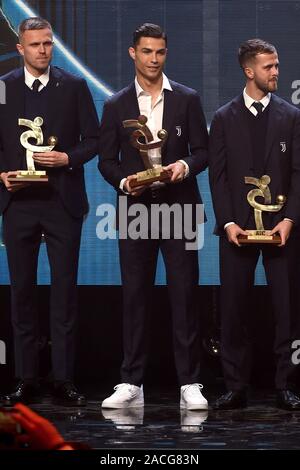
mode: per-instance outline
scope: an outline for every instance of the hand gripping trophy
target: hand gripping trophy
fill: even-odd
[[[148,150],[157,148],[161,148],[167,139],[168,133],[166,130],[162,129],[158,131],[157,136],[160,140],[153,143],[154,138],[150,130],[146,124],[147,122],[147,117],[143,115],[140,115],[137,120],[131,119],[123,121],[124,128],[132,127],[137,129],[132,132],[130,140],[132,146],[138,149],[146,169],[147,170],[136,173],[136,178],[130,181],[130,187],[132,188],[145,185],[148,186],[157,181],[166,181],[170,180],[172,174],[170,171],[164,170],[161,165],[154,166],[148,154]],[[145,142],[140,141],[141,136]]]
[[[271,235],[271,230],[265,230],[262,219],[262,212],[277,212],[281,210],[286,200],[285,195],[277,195],[276,200],[277,204],[271,204],[271,193],[268,185],[270,184],[271,180],[270,176],[264,174],[261,178],[249,177],[245,177],[245,183],[254,185],[258,188],[250,190],[247,195],[247,201],[254,209],[254,215],[256,230],[246,230],[247,235],[239,235],[238,238],[241,244],[261,243],[280,244],[281,240],[280,236],[275,234]],[[263,197],[265,204],[262,204],[256,201],[257,196]]]
[[[38,116],[33,121],[21,118],[18,121],[18,125],[27,127],[31,129],[26,131],[21,134],[20,139],[21,144],[26,150],[26,156],[27,170],[18,170],[18,174],[9,176],[8,181],[15,182],[48,183],[48,177],[46,171],[42,171],[36,170],[33,158],[33,154],[36,152],[47,152],[52,151],[58,140],[56,136],[50,136],[48,140],[48,146],[43,146],[43,133],[41,127],[43,124],[43,118]],[[28,140],[32,138],[36,140],[36,145],[31,144]]]

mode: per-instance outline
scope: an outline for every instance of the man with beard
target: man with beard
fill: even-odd
[[[259,39],[250,39],[239,47],[239,61],[246,78],[246,86],[243,93],[217,111],[211,126],[209,163],[211,189],[216,219],[216,234],[220,236],[221,324],[222,363],[228,392],[217,400],[215,407],[219,409],[241,408],[247,406],[247,391],[251,370],[251,343],[248,336],[247,325],[248,319],[246,314],[249,291],[253,284],[256,265],[261,252],[268,284],[270,288],[275,319],[275,334],[274,349],[277,359],[275,381],[278,407],[300,411],[300,399],[290,390],[290,383],[295,367],[291,360],[292,329],[289,262],[293,253],[293,246],[300,218],[300,111],[272,93],[277,90],[279,60],[275,47]],[[246,235],[245,228],[255,228],[254,212],[247,200],[247,193],[254,187],[245,183],[245,177],[261,178],[264,174],[272,178],[269,187],[274,205],[277,195],[286,195],[287,201],[280,211],[263,214],[265,226],[271,229],[271,234],[279,233],[281,241],[279,247],[266,244],[252,244],[241,248],[239,236]]]

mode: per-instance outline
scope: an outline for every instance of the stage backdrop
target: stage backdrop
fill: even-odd
[[[0,0],[0,76],[22,63],[15,50],[17,24],[26,17],[39,15],[48,19],[54,27],[56,48],[53,63],[86,78],[93,95],[100,118],[104,100],[110,95],[128,84],[134,77],[133,65],[127,52],[133,30],[143,22],[159,23],[167,32],[169,43],[166,73],[170,78],[195,88],[200,94],[209,126],[216,109],[242,91],[244,80],[237,62],[237,49],[239,44],[248,38],[261,37],[275,44],[279,52],[280,62],[280,95],[297,106],[300,102],[300,61],[297,54],[300,41],[300,1],[210,0],[153,0],[149,1],[133,0],[44,0],[38,1]],[[115,203],[115,192],[102,178],[97,169],[97,158],[86,165],[86,181],[90,204],[90,211],[85,221],[80,256],[79,283],[90,285],[120,285],[120,277],[117,244],[116,239],[99,240],[96,235],[96,228],[101,217],[96,215],[98,206],[104,203]],[[207,176],[206,172],[198,178],[205,205],[208,221],[205,225],[205,247],[199,252],[200,262],[200,284],[214,285],[219,283],[217,238],[213,234],[214,221]],[[49,270],[44,246],[42,245],[39,267],[39,283],[49,284]],[[4,245],[0,249],[0,285],[9,283]],[[165,284],[165,272],[160,258],[157,274],[157,284]],[[264,277],[260,266],[257,273],[257,284],[264,284]]]

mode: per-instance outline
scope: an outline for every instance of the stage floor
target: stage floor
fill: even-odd
[[[120,410],[101,410],[101,400],[107,397],[101,391],[80,389],[87,393],[88,399],[88,406],[79,409],[54,406],[51,402],[51,398],[46,396],[42,402],[31,406],[34,410],[54,423],[66,440],[84,442],[94,449],[102,449],[106,452],[110,449],[165,449],[169,451],[180,449],[203,450],[226,449],[266,449],[270,450],[281,449],[300,449],[300,412],[290,412],[277,409],[275,405],[275,397],[272,391],[260,391],[250,394],[249,405],[245,410],[225,411],[214,411],[210,406],[208,411],[193,411],[179,410],[179,393],[176,389],[152,390],[145,390],[145,408],[135,408]],[[214,392],[205,394],[212,404],[218,393]]]

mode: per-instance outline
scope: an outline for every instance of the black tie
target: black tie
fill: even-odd
[[[252,106],[257,110],[257,117],[261,115],[263,111],[263,107],[264,107],[262,103],[260,102],[253,102]]]
[[[33,92],[37,93],[39,89],[39,87],[41,84],[40,80],[39,79],[35,79],[32,85],[32,88]]]

